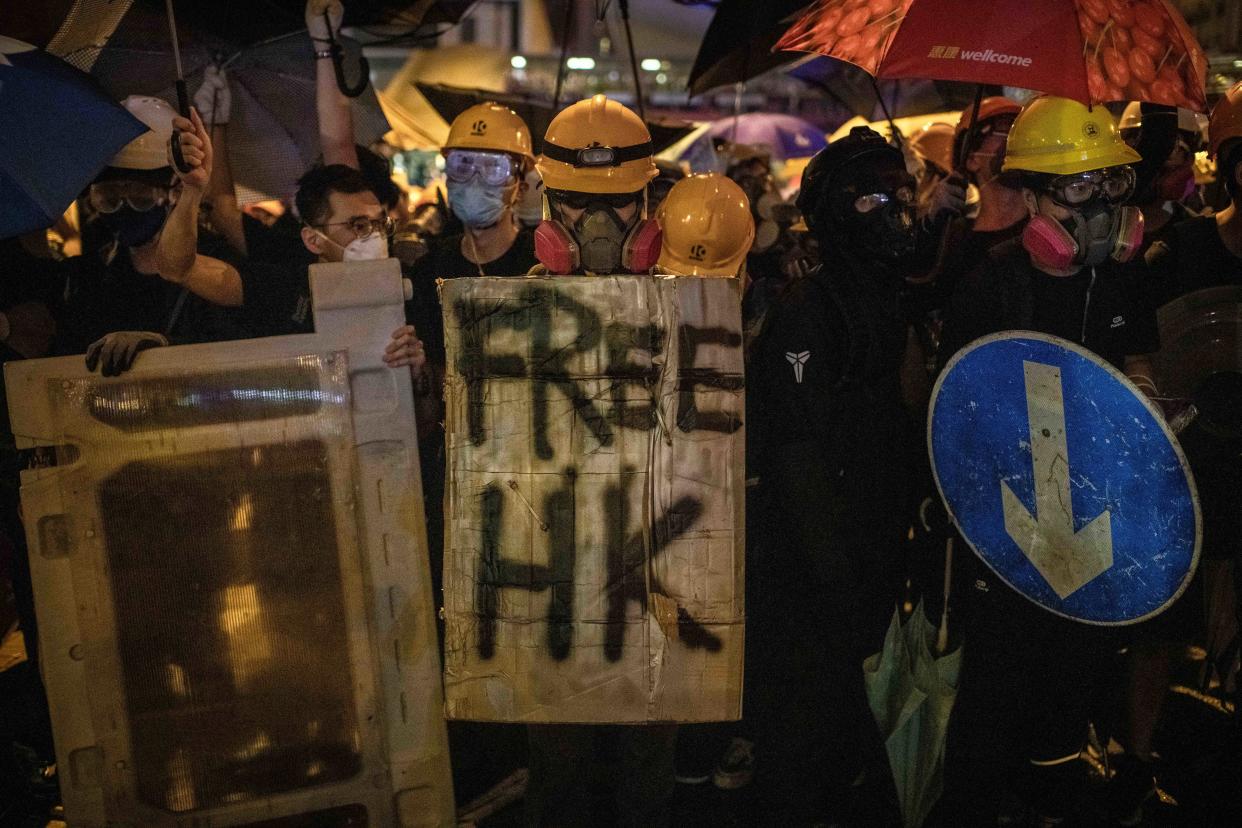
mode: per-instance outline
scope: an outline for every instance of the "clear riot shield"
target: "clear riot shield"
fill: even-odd
[[[10,417],[20,445],[52,447],[56,465],[24,472],[22,497],[67,821],[73,825],[451,825],[453,804],[444,726],[409,373],[384,367],[380,358],[389,333],[403,322],[401,281],[395,261],[312,267],[316,334],[150,350],[128,374],[108,380],[86,372],[81,356],[6,365]]]

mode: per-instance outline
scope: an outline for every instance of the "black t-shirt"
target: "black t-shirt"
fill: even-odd
[[[1242,285],[1242,260],[1229,251],[1220,236],[1214,216],[1195,217],[1171,226],[1161,239],[1153,243],[1146,255],[1159,305],[1191,292],[1212,287],[1231,285]]]
[[[61,263],[66,282],[64,306],[58,320],[53,352],[61,355],[83,353],[89,345],[106,334],[121,331],[149,331],[164,334],[175,344],[186,344],[235,338],[234,312],[212,304],[155,274],[141,274],[134,268],[127,248],[120,246],[108,260],[92,253],[72,258]],[[208,238],[199,248],[204,255],[226,256],[222,241]]]
[[[941,307],[951,299],[958,283],[976,269],[990,250],[998,245],[1020,236],[1027,221],[1022,220],[1000,230],[978,231],[974,229],[974,219],[958,219],[952,223],[946,231],[949,235],[942,258],[936,270],[935,278],[938,303]]]
[[[942,364],[975,338],[1008,330],[1029,330],[1058,336],[1087,348],[1121,369],[1127,355],[1147,354],[1159,349],[1159,338],[1148,275],[1141,261],[1122,265],[1111,261],[1066,277],[1051,276],[1034,267],[1018,238],[992,248],[979,267],[962,281],[949,304],[939,357]]]
[[[302,262],[308,265],[315,261],[315,257],[304,245],[301,238],[301,224],[288,213],[282,214],[270,227],[257,219],[242,213],[242,226],[249,259],[255,262],[282,265]]]
[[[313,324],[308,269],[318,259],[301,241],[299,224],[286,213],[271,228],[249,216],[243,215],[243,227],[248,253],[247,267],[239,269],[242,278],[243,294],[242,317],[246,336],[255,337],[313,332]]]
[[[409,274],[413,287],[413,298],[406,305],[407,321],[414,326],[430,360],[439,364],[444,364],[445,354],[441,308],[436,284],[436,280],[484,275],[501,277],[524,276],[538,263],[535,253],[533,229],[523,228],[518,233],[511,247],[499,257],[480,266],[467,259],[461,252],[463,234],[441,237],[431,240],[428,252],[413,265]]]

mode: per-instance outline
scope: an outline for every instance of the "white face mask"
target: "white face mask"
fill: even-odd
[[[387,237],[381,233],[375,233],[363,239],[357,239],[344,248],[343,261],[360,261],[379,260],[388,258],[388,250]]]

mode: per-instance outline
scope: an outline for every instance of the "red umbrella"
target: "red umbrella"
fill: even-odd
[[[1183,18],[1168,0],[817,0],[775,45],[774,50],[812,52],[852,62],[879,78],[924,78],[1023,87],[1091,103],[1137,100],[1205,111],[1206,57]]]

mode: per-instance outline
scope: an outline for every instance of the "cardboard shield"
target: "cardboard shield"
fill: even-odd
[[[928,422],[928,445],[937,485],[952,519],[976,553],[1007,584],[1041,607],[1073,620],[1100,625],[1130,624],[1156,615],[1173,602],[1188,584],[1200,551],[1201,523],[1197,491],[1183,454],[1159,412],[1122,374],[1091,352],[1059,338],[1031,332],[1006,332],[977,339],[951,359],[934,387]]]
[[[739,283],[733,279],[617,277],[475,278],[447,280],[441,287],[445,321],[448,476],[445,554],[445,706],[451,718],[530,722],[726,721],[740,715],[743,632],[743,393]]]

